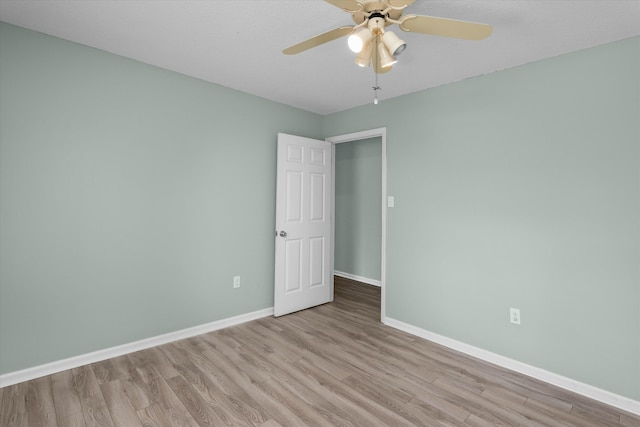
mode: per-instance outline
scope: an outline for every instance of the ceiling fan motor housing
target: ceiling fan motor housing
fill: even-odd
[[[389,8],[387,1],[371,0],[360,1],[363,6],[361,10],[353,13],[352,14],[353,19],[356,24],[361,24],[367,20],[375,16],[376,14],[384,19],[386,17],[381,12]],[[401,17],[403,10],[401,9],[393,9],[388,12],[387,16],[392,19],[397,20]],[[386,26],[390,25],[390,23],[385,21],[384,25]]]
[[[386,23],[384,17],[378,13],[372,14],[368,21],[367,26],[374,34],[378,35],[384,32],[383,28],[384,28]]]

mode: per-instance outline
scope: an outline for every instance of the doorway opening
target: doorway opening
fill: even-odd
[[[384,324],[386,316],[385,314],[386,274],[386,212],[387,206],[386,202],[387,198],[386,179],[386,128],[380,128],[358,132],[326,138],[326,141],[332,143],[332,156],[335,161],[336,158],[337,144],[367,140],[372,140],[377,143],[380,150],[380,174],[377,175],[380,180],[379,185],[374,187],[379,189],[379,203],[378,205],[380,210],[379,235],[376,233],[376,239],[379,237],[379,254],[380,258],[379,269],[379,280],[368,278],[366,274],[361,277],[356,274],[348,278],[357,280],[362,278],[364,283],[380,286],[380,319]],[[332,220],[331,225],[332,231],[331,270],[332,274],[343,275],[342,272],[336,269],[336,215],[341,214],[336,209],[336,166],[337,162],[334,161],[332,167],[333,185],[331,191]],[[365,272],[370,266],[361,265]],[[359,239],[365,238],[360,235]],[[343,233],[344,230],[337,230]],[[332,294],[335,292],[332,288]]]

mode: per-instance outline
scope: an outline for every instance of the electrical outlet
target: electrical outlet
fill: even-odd
[[[516,308],[510,308],[510,322],[514,324],[518,324],[518,326],[521,322],[520,310]]]
[[[234,276],[233,279],[233,288],[239,288],[240,286],[241,281],[240,280],[240,276]]]

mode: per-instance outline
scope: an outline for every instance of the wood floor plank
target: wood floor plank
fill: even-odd
[[[78,368],[73,369],[73,388],[77,391],[82,409],[82,412],[85,424],[89,427],[114,427],[112,419],[96,378],[89,364]]]
[[[0,405],[0,427],[28,427],[28,414],[26,404],[26,397],[29,384],[25,382],[6,387],[4,388]]]
[[[175,427],[197,427],[198,424],[191,414],[176,395],[164,378],[156,378],[149,383],[150,401],[156,403],[162,410],[171,425]]]
[[[304,346],[296,345],[282,335],[282,333],[276,333],[257,322],[241,330],[244,336],[250,337],[254,340],[266,340],[273,345],[277,346],[277,353],[279,357],[284,358],[293,363],[308,354],[313,354]]]
[[[325,419],[306,402],[275,379],[271,379],[259,385],[263,391],[277,401],[283,406],[286,406],[293,414],[294,423],[287,423],[287,425],[296,426],[323,426],[328,425]]]
[[[458,397],[460,403],[466,407],[474,414],[484,419],[489,419],[498,422],[502,425],[526,425],[532,422],[525,416],[516,411],[513,406],[506,407],[496,403],[461,387],[454,382],[446,378],[442,377],[435,381],[434,384],[448,391],[453,395]]]
[[[56,418],[58,426],[81,427],[85,425],[83,413],[78,392],[75,386],[73,374],[71,370],[67,370],[54,374],[50,376],[52,387],[52,392],[56,413]]]
[[[120,378],[120,380],[133,408],[136,410],[144,409],[151,405],[149,398],[148,384],[144,382],[139,372],[135,369],[131,369],[128,376]]]
[[[259,425],[258,427],[282,427],[282,425],[278,423],[274,420],[269,420],[264,423]]]
[[[155,404],[147,407],[143,409],[138,410],[137,413],[139,419],[143,427],[170,427],[172,426],[161,407]]]
[[[188,345],[183,344],[180,346],[170,345],[162,347],[169,359],[173,360],[177,370],[181,372],[181,375],[201,397],[207,401],[219,418],[229,425],[259,425],[269,418],[263,412],[258,404],[224,371],[212,361],[203,355],[188,350]]]
[[[234,372],[234,380],[264,411],[269,416],[273,418],[274,422],[284,426],[293,426],[302,425],[302,420],[293,413],[269,388],[262,385],[269,381],[270,377],[255,369],[257,365],[251,358],[241,357],[237,357],[238,353],[232,352],[226,353],[223,345],[217,345],[206,350],[203,354],[224,372]]]
[[[141,367],[152,366],[159,376],[166,379],[179,375],[179,373],[172,364],[158,348],[151,348],[145,350],[132,353],[128,355],[129,358],[135,367]]]
[[[128,355],[123,355],[110,359],[109,358],[111,372],[109,380],[114,379],[121,379],[129,377],[131,371],[137,368],[131,361]]]
[[[564,427],[593,427],[595,424],[587,420],[578,419],[570,414],[570,412],[560,409],[556,406],[547,405],[536,400],[528,399],[524,406],[525,406],[526,410],[530,410],[529,414],[531,414],[532,418],[540,419],[553,420],[553,424]]]
[[[398,426],[411,425],[403,417],[389,410],[382,405],[378,404],[371,396],[362,394],[350,387],[343,381],[339,381],[330,376],[324,376],[322,384],[324,388],[333,395],[341,399],[351,402],[365,411],[369,416],[363,419],[365,421],[373,419],[378,420],[381,425],[391,425]]]
[[[157,368],[157,367],[152,364],[145,361],[137,365],[130,361],[132,368],[127,374],[130,378],[134,379],[139,378],[142,382],[148,386],[156,380],[159,379],[165,379]],[[137,373],[137,375],[132,374],[134,369]]]
[[[202,337],[207,343],[215,342],[211,344],[210,348],[204,351],[203,355],[211,360],[217,360],[221,357],[220,361],[228,360],[234,367],[245,375],[249,377],[252,382],[261,383],[270,379],[269,374],[259,366],[252,356],[242,352],[238,352],[237,349],[228,344],[226,340],[222,339],[222,335],[216,334],[208,334]]]
[[[435,427],[494,426],[529,427],[640,427],[640,417],[543,382],[477,359],[380,323],[380,288],[357,283],[349,279],[335,278],[335,300],[331,303],[277,318],[269,317],[165,345],[148,349],[0,389],[0,427],[29,426],[77,427],[94,426],[170,427],[223,426],[280,427],[322,426],[431,426]]]
[[[324,421],[333,419],[336,423],[339,419],[343,420],[339,424],[350,425],[344,422],[344,415],[340,409],[332,405],[324,394],[320,392],[319,388],[312,378],[304,376],[296,367],[287,360],[275,354],[262,352],[260,348],[250,343],[243,348],[244,352],[251,353],[264,367],[268,366],[270,370],[272,378],[278,378],[276,387],[282,386],[287,392],[295,396],[311,408],[314,416],[320,416]]]
[[[624,426],[625,427],[640,427],[640,415],[638,415],[638,416],[626,413],[622,413],[621,415],[620,413],[620,425]]]
[[[375,401],[375,397],[366,393],[358,395],[357,393],[352,394],[353,399],[344,398],[338,390],[353,390],[348,384],[347,377],[341,380],[337,380],[323,369],[319,368],[305,359],[302,359],[295,364],[300,367],[303,373],[315,379],[324,389],[326,394],[334,397],[334,405],[341,408],[348,414],[352,414],[354,417],[346,416],[356,425],[374,425],[380,422],[378,418],[367,410],[362,407],[362,402],[366,400],[372,406],[378,406],[383,411],[384,405],[378,405]],[[395,419],[394,422],[400,422]],[[406,422],[406,420],[401,421]]]
[[[100,385],[109,382],[118,378],[116,371],[111,360],[105,360],[91,364],[91,368],[93,369],[95,377]]]
[[[612,425],[619,424],[620,418],[620,414],[607,408],[601,406],[597,404],[584,404],[581,402],[576,402],[573,406],[571,412],[577,419],[600,422],[606,424]]]
[[[315,412],[319,414],[331,425],[361,425],[358,421],[351,416],[354,412],[354,408],[348,408],[343,401],[327,391],[322,382],[318,380],[300,367],[299,363],[302,359],[292,364],[288,361],[275,355],[267,357],[278,366],[282,373],[278,376],[280,380],[280,384],[290,392],[293,393],[312,407]]]
[[[101,390],[115,427],[141,427],[142,425],[130,400],[121,381],[117,379],[100,385]]]
[[[168,380],[168,383],[178,398],[189,412],[198,425],[202,427],[212,426],[233,425],[233,422],[223,414],[221,418],[218,412],[213,409],[211,404],[206,402],[193,386],[189,383],[181,376],[176,376]],[[244,425],[248,425],[246,422]]]
[[[28,413],[28,425],[31,427],[57,427],[56,413],[53,398],[53,394],[50,375],[29,382],[26,397],[26,409]]]

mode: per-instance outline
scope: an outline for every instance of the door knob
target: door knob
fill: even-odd
[[[286,237],[287,235],[288,234],[284,231],[280,231],[279,235],[282,237]]]

